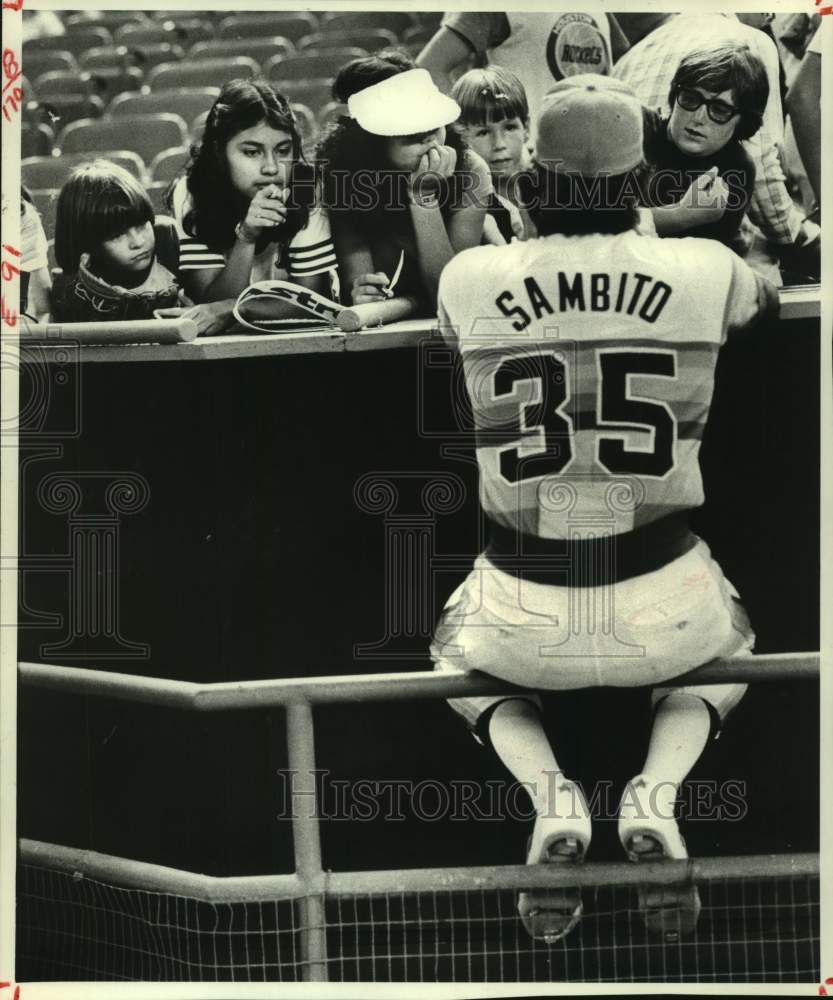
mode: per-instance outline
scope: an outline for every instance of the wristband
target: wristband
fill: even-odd
[[[244,220],[235,225],[234,233],[237,240],[245,244],[254,245],[257,241],[257,235],[253,238],[248,235],[245,220]]]
[[[410,200],[413,205],[424,208],[435,208],[439,206],[439,198],[437,193],[432,191],[422,194],[418,194],[412,191],[410,195]]]

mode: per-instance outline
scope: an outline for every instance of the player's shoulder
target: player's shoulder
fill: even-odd
[[[441,275],[440,284],[440,291],[451,288],[455,284],[464,283],[469,287],[482,283],[487,283],[495,272],[505,271],[517,254],[515,249],[519,244],[511,244],[502,246],[488,245],[481,245],[464,250],[454,256],[445,267]]]
[[[636,235],[634,245],[642,256],[661,262],[668,268],[689,272],[694,276],[711,274],[723,271],[731,272],[733,264],[734,253],[717,240],[691,236],[654,238]]]

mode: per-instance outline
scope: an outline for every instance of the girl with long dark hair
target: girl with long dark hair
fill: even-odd
[[[393,278],[397,277],[396,294],[416,297],[421,313],[434,314],[439,276],[444,266],[457,252],[481,243],[486,207],[493,188],[487,165],[448,127],[459,116],[459,106],[436,88],[426,70],[417,70],[405,54],[392,50],[353,60],[338,73],[333,88],[334,96],[349,108],[318,147],[317,156],[324,197],[332,222],[334,241],[346,300],[356,304],[383,300],[392,293]]]
[[[286,279],[326,295],[331,293],[331,280],[336,264],[327,217],[316,202],[314,172],[304,158],[301,140],[293,112],[286,98],[265,81],[237,79],[226,84],[209,112],[202,140],[194,146],[185,175],[173,184],[168,200],[179,229],[181,249],[180,272],[185,289],[195,302],[232,301],[251,282],[273,279]]]

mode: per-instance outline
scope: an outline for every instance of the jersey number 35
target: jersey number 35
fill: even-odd
[[[574,459],[577,435],[595,436],[595,463],[612,475],[628,474],[662,478],[673,468],[677,428],[675,416],[668,404],[631,392],[631,377],[677,378],[677,356],[675,350],[642,350],[602,348],[596,350],[595,401],[579,394],[572,407],[573,417],[565,413],[570,397],[570,375],[565,351],[554,349],[504,358],[494,370],[492,386],[493,403],[510,402],[509,397],[523,394],[524,400],[518,400],[517,421],[491,432],[481,426],[480,445],[497,446],[500,475],[510,483],[562,473]],[[528,383],[532,388],[519,393],[520,383]],[[633,434],[645,436],[636,447]],[[497,438],[513,445],[497,445]]]

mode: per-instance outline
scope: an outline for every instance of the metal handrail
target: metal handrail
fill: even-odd
[[[665,885],[689,879],[701,883],[736,878],[762,878],[817,877],[819,870],[818,854],[796,853],[693,858],[679,861],[642,862],[638,866],[624,862],[588,862],[580,866],[532,865],[523,864],[440,868],[323,872],[317,892],[327,897],[446,891],[451,892],[544,889],[576,885],[583,887]],[[20,863],[140,890],[178,895],[214,904],[298,899],[311,891],[296,874],[248,876],[210,876],[75,848],[22,838],[19,843]]]
[[[601,875],[619,885],[690,878],[729,877],[726,862],[742,862],[735,875],[758,871],[770,876],[817,873],[816,855],[755,856],[745,859],[690,859],[679,863],[587,866],[562,873],[560,866],[492,866],[485,868],[404,870],[396,872],[328,872],[323,868],[317,810],[316,769],[312,705],[329,703],[454,697],[522,690],[478,672],[438,673],[429,671],[200,684],[48,664],[18,663],[19,680],[26,685],[71,693],[104,696],[135,702],[198,711],[283,707],[287,709],[286,735],[290,764],[304,788],[305,810],[293,811],[292,823],[295,870],[294,874],[225,880],[32,841],[21,841],[20,856],[41,864],[49,857],[64,871],[73,865],[141,887],[166,885],[202,899],[230,901],[262,892],[293,899],[300,926],[303,976],[310,981],[328,980],[325,898],[382,891],[416,892],[434,889],[491,889],[557,885],[565,877],[575,884],[597,884]],[[663,683],[668,685],[752,681],[810,680],[819,677],[818,652],[745,656],[715,661]]]
[[[502,681],[474,671],[461,673],[419,671],[210,683],[205,684],[73,667],[21,662],[18,666],[20,680],[24,685],[77,694],[86,694],[200,712],[277,707],[302,703],[315,704],[424,698],[432,699],[508,693],[520,690]],[[687,673],[662,682],[663,685],[791,681],[817,679],[819,670],[819,655],[816,651],[718,659]]]

